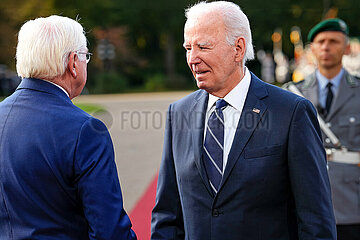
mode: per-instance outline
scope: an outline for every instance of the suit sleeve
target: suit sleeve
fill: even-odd
[[[289,167],[289,173],[291,182],[291,186],[296,208],[298,227],[299,240],[331,240],[336,239],[336,233],[329,180],[326,165],[326,157],[321,138],[321,132],[313,105],[307,99],[299,98],[300,99],[294,111],[289,133],[288,151]]]
[[[78,139],[75,160],[75,184],[77,185],[79,197],[81,199],[83,210],[89,226],[89,239],[104,239],[108,240],[113,239],[136,239],[136,235],[131,229],[131,223],[129,218],[123,208],[123,201],[114,158],[114,152],[111,138],[105,125],[100,121],[94,118],[91,118],[83,124]]]
[[[155,206],[152,212],[151,229],[151,240],[160,239],[178,239],[176,240],[184,239],[184,226],[179,193],[177,185],[175,168],[172,147],[172,133],[171,110],[171,105],[170,105],[167,117],[164,142],[164,146],[161,165],[159,172]]]

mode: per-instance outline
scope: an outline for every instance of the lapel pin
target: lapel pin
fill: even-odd
[[[260,113],[260,110],[256,108],[253,108],[252,111],[258,114]]]

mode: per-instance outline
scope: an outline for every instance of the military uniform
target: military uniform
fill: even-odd
[[[310,100],[317,109],[320,117],[319,120],[323,134],[324,145],[327,151],[328,163],[328,171],[332,190],[334,211],[337,225],[337,240],[360,240],[360,234],[360,117],[360,80],[351,75],[342,68],[341,57],[345,54],[349,53],[350,49],[347,40],[349,33],[349,29],[346,23],[342,20],[338,18],[333,18],[324,20],[315,25],[309,32],[307,39],[311,43],[310,47],[318,63],[318,72],[313,73],[300,82],[295,84],[297,89],[290,83],[283,87],[293,92],[303,96]],[[344,34],[344,39],[340,38],[341,34]],[[326,76],[331,77],[331,81]]]
[[[318,82],[314,73],[309,76],[304,80],[296,84],[297,88],[301,91],[304,96],[311,101],[318,110],[319,114],[324,120],[326,124],[339,139],[342,145],[346,147],[349,151],[360,152],[360,80],[352,76],[345,71],[340,83],[338,91],[332,103],[328,114],[324,117],[322,107],[319,102]],[[360,224],[360,165],[340,162],[335,161],[328,161],[329,171],[329,175],[332,189],[334,210],[337,224]],[[327,136],[323,134],[325,148],[336,148]]]

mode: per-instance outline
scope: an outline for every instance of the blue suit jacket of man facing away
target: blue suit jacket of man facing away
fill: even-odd
[[[131,239],[135,239],[135,234],[130,231],[131,223],[122,206],[122,197],[115,164],[112,142],[109,134],[104,124],[83,111],[74,105],[66,94],[58,87],[48,82],[38,79],[23,79],[15,93],[0,103],[0,239]]]

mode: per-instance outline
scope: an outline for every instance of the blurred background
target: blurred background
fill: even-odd
[[[0,0],[0,101],[12,93],[20,82],[15,70],[15,53],[17,41],[17,33],[22,24],[29,19],[56,14],[79,20],[86,30],[89,43],[88,50],[94,54],[88,65],[88,80],[82,95],[73,101],[76,105],[102,120],[108,127],[113,140],[118,171],[124,198],[124,207],[129,214],[139,240],[150,238],[150,219],[155,200],[157,173],[160,163],[167,106],[197,88],[196,84],[187,66],[183,44],[184,9],[198,0],[65,0]],[[354,75],[360,77],[360,46],[359,42],[360,30],[359,18],[360,0],[240,0],[232,2],[237,3],[248,16],[252,30],[256,55],[256,59],[247,63],[248,68],[263,80],[279,86],[288,81],[299,81],[314,70],[315,63],[307,42],[308,31],[317,23],[326,18],[339,17],[349,24],[352,54],[343,58],[345,68]]]
[[[88,82],[84,93],[94,94],[107,93],[136,92],[195,89],[194,82],[185,60],[185,52],[182,46],[183,42],[184,9],[198,1],[192,0],[178,0],[174,1],[162,0],[149,1],[144,0],[0,0],[0,95],[9,95],[19,82],[15,73],[15,51],[17,39],[17,33],[22,24],[28,19],[55,14],[78,19],[85,28],[89,42],[89,49],[94,55],[89,65]],[[248,63],[249,69],[266,81],[274,83],[281,83],[289,80],[302,78],[303,68],[307,71],[311,70],[311,66],[306,69],[306,63],[311,63],[312,59],[307,53],[306,46],[307,42],[306,37],[310,28],[324,18],[339,17],[348,23],[354,46],[358,46],[358,36],[360,36],[360,25],[358,21],[360,6],[360,0],[275,0],[271,1],[255,0],[243,0],[234,2],[240,5],[249,18],[253,34],[253,38],[257,59]],[[300,64],[301,70],[295,71]]]

